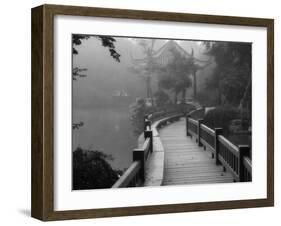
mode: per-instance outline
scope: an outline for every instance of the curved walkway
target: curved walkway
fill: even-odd
[[[166,126],[159,130],[160,137],[164,148],[164,168],[163,185],[197,184],[216,183],[226,183],[233,182],[233,178],[230,173],[224,172],[222,166],[217,166],[214,159],[212,159],[210,151],[205,151],[203,147],[199,147],[197,143],[190,137],[186,136],[185,127],[185,120],[186,119],[182,118],[178,121],[170,124]]]

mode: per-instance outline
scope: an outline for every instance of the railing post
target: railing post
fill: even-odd
[[[215,141],[215,155],[216,165],[219,165],[220,164],[219,157],[219,135],[222,135],[222,128],[215,128],[215,139],[214,137]]]
[[[146,122],[148,119],[148,115],[144,115],[144,127],[143,131],[147,130],[146,129]]]
[[[202,146],[202,144],[200,140],[201,138],[201,131],[200,127],[203,121],[203,119],[199,119],[198,122],[197,134],[198,136],[198,146]]]
[[[148,139],[150,139],[149,150],[152,154],[153,150],[153,135],[152,130],[147,130],[145,131],[144,132],[144,139],[150,138]]]
[[[147,126],[149,126],[149,130],[151,130],[151,120],[148,120],[147,122]]]
[[[189,136],[190,136],[189,131],[188,133],[189,127],[189,119],[190,115],[188,113],[186,116],[186,135]]]
[[[134,149],[133,152],[133,161],[140,161],[141,165],[140,172],[139,171],[139,176],[143,183],[145,180],[145,155],[144,155],[145,153],[143,149]]]
[[[249,150],[250,150],[248,145],[238,145],[239,151],[239,157],[238,161],[239,171],[239,181],[241,182],[245,182],[246,180],[244,173],[245,169],[245,167],[243,161],[243,160],[245,156],[249,156]]]
[[[147,129],[147,125],[151,131],[151,121],[147,119],[145,119],[144,122],[144,131],[148,130]]]

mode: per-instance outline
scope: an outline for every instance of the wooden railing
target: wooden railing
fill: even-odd
[[[222,135],[222,129],[218,128],[212,129],[203,124],[203,120],[195,120],[190,117],[190,115],[186,115],[186,134],[189,136],[194,137],[199,146],[203,146],[205,151],[207,148],[212,154],[212,158],[215,158],[217,165],[222,164],[224,171],[226,170],[231,173],[235,181],[245,182],[248,181],[252,181],[252,165],[251,160],[249,157],[249,151],[250,149],[248,145],[240,145],[236,146],[228,140]]]
[[[204,124],[200,124],[200,134],[201,136],[200,141],[203,145],[205,149],[207,148],[212,152],[212,156],[214,156],[215,152],[215,141],[214,139],[215,135],[215,131],[211,129],[205,125]]]
[[[178,114],[174,111],[166,112],[162,111],[160,112],[156,112],[152,114],[146,115],[144,118],[144,132],[143,134],[144,138],[144,142],[141,148],[133,149],[133,161],[127,170],[123,174],[115,183],[111,188],[132,187],[141,186],[145,180],[145,166],[150,154],[153,152],[153,134],[151,126],[152,122],[157,119],[166,118],[165,120],[161,120],[157,125],[157,129],[164,125],[165,125],[169,122],[173,122],[183,116],[183,114]]]
[[[179,114],[181,113],[177,110],[171,110],[165,111],[164,110],[156,112],[146,115],[145,119],[146,118],[152,122],[162,118],[178,114]]]
[[[246,157],[243,159],[243,163],[245,167],[244,173],[243,177],[244,177],[246,181],[251,181],[252,179],[252,163],[250,158]]]
[[[159,121],[157,125],[157,129],[159,129],[164,126],[165,126],[170,123],[172,123],[179,120],[180,118],[184,116],[184,114],[180,113],[176,114],[173,115],[169,116],[168,116],[162,120]]]
[[[145,179],[145,165],[146,161],[151,153],[153,152],[153,137],[151,129],[147,130],[149,128],[145,126],[146,130],[144,132],[145,141],[141,148],[135,149],[133,151],[133,161],[129,168],[125,171],[123,175],[118,179],[112,187],[112,188],[129,187],[134,187],[142,185]]]

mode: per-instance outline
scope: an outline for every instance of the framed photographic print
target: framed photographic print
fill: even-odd
[[[274,202],[274,79],[274,21],[270,19],[202,15],[54,5],[43,5],[32,9],[32,216],[45,221],[54,220],[106,217],[254,207],[273,206]]]

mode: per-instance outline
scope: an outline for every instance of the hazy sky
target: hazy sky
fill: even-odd
[[[84,73],[88,76],[85,78],[78,78],[78,80],[73,82],[73,108],[92,108],[94,105],[105,101],[112,96],[113,90],[124,90],[134,97],[145,95],[145,88],[143,80],[137,75],[129,71],[129,68],[131,64],[131,55],[135,58],[141,58],[144,56],[141,48],[137,43],[135,39],[125,38],[116,38],[115,47],[116,45],[116,50],[121,56],[120,58],[121,62],[119,63],[110,56],[108,49],[102,46],[100,40],[93,36],[87,40],[83,40],[81,45],[74,47],[78,50],[78,54],[73,56],[73,67],[87,68],[88,70]],[[191,52],[193,48],[195,57],[202,58],[206,58],[203,53],[204,49],[200,42],[190,41],[177,41],[187,52]],[[167,40],[161,40],[157,39],[153,48],[156,50],[163,46]]]

